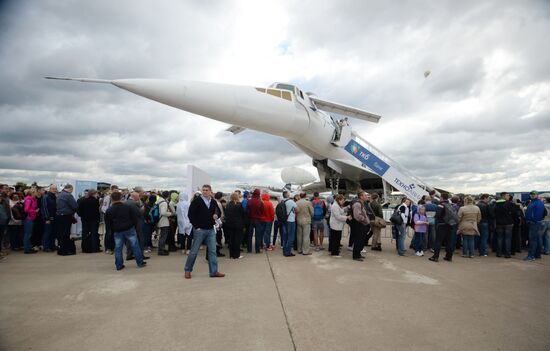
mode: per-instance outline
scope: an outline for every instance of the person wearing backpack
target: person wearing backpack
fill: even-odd
[[[283,234],[282,236],[284,244],[283,247],[283,255],[286,257],[292,257],[296,255],[291,251],[294,246],[296,227],[295,223],[296,217],[296,203],[290,196],[290,191],[283,191],[283,202],[285,206],[287,218],[283,227]]]
[[[311,228],[314,234],[314,239],[315,251],[324,250],[323,244],[324,238],[324,226],[325,228],[324,219],[327,212],[327,208],[325,203],[319,196],[319,192],[314,192],[314,197],[311,203],[313,208],[313,212],[311,224]]]
[[[277,245],[276,244],[277,234],[278,232],[280,236],[280,245],[282,250],[284,246],[283,235],[283,231],[285,226],[288,219],[288,215],[286,211],[286,202],[285,204],[286,198],[280,197],[277,205],[275,209],[275,213],[276,217],[275,222],[275,227],[273,237],[273,246]]]
[[[445,242],[446,255],[443,260],[451,262],[453,254],[451,232],[451,226],[456,226],[458,223],[458,217],[449,202],[449,198],[447,193],[443,193],[441,196],[441,201],[437,207],[436,218],[436,240],[434,250],[434,255],[428,259],[434,262],[438,262],[442,244]]]
[[[312,217],[314,210],[311,202],[307,200],[305,192],[300,192],[300,200],[296,204],[296,226],[297,250],[299,254],[306,255],[311,255],[310,250],[310,237]]]

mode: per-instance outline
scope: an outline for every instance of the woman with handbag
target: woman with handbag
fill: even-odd
[[[377,193],[373,193],[371,196],[370,206],[375,216],[372,226],[371,225],[373,234],[371,250],[376,251],[382,251],[381,246],[381,229],[386,227],[386,223],[383,217],[383,213],[382,208],[379,202],[378,203],[379,196]]]

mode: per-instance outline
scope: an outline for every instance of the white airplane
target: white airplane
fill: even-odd
[[[44,77],[51,79],[110,84],[133,93],[179,109],[232,125],[226,130],[237,134],[248,128],[285,138],[289,142],[312,158],[313,164],[317,169],[321,181],[308,189],[322,191],[328,189],[352,192],[361,189],[387,192],[392,190],[385,184],[384,180],[401,191],[405,188],[405,193],[416,201],[425,193],[426,185],[400,170],[396,163],[354,132],[349,125],[347,118],[337,118],[327,113],[333,113],[343,116],[347,116],[378,124],[380,116],[360,109],[322,99],[310,93],[305,93],[293,84],[275,83],[268,88],[189,81],[178,81],[151,79],[123,79],[111,80],[59,77]]]

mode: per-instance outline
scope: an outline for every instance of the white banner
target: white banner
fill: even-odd
[[[429,195],[427,191],[417,185],[407,176],[403,174],[396,169],[390,166],[386,173],[384,174],[383,179],[401,192],[416,203],[424,196]]]
[[[209,184],[211,185],[210,181],[210,177],[208,173],[199,168],[192,165],[188,165],[188,178],[187,176],[189,186],[187,190],[189,196],[189,200],[192,200],[193,196],[196,191],[200,192],[204,184]]]

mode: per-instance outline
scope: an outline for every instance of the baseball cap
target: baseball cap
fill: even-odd
[[[533,190],[529,193],[531,194],[538,195],[538,192],[534,190]]]

